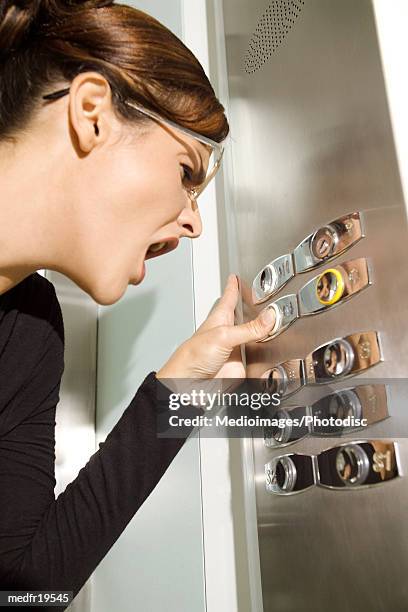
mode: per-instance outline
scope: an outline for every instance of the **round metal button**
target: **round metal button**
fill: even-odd
[[[323,357],[323,363],[324,371],[328,376],[333,377],[344,376],[348,374],[352,368],[354,363],[354,351],[349,342],[343,339],[340,339],[326,346]]]
[[[343,277],[340,271],[334,268],[325,270],[317,279],[316,284],[316,295],[319,302],[324,305],[330,306],[338,302],[344,293],[345,285]]]
[[[262,292],[266,295],[270,293],[275,289],[276,283],[276,273],[274,269],[270,266],[266,266],[262,271],[259,278],[259,285]]]
[[[293,491],[295,487],[297,478],[297,472],[295,464],[291,457],[287,455],[275,458],[266,465],[266,482],[267,490],[276,493],[289,493]]]
[[[264,440],[265,446],[269,447],[273,447],[285,444],[290,440],[292,432],[292,426],[287,423],[284,427],[272,426],[274,427],[266,427],[264,433]],[[284,419],[287,421],[291,418],[288,412],[282,409],[275,414],[274,418],[279,419]]]
[[[356,486],[364,483],[368,475],[370,466],[369,460],[364,450],[358,444],[339,447],[336,458],[336,469],[339,477],[346,486]]]
[[[362,414],[362,408],[361,403],[356,393],[351,389],[349,390],[341,390],[329,396],[328,401],[328,415],[332,416],[335,418],[345,419],[348,417],[361,418]]]
[[[286,371],[284,367],[279,364],[271,369],[265,383],[265,388],[269,393],[274,394],[284,395],[287,389],[288,383],[288,377]]]
[[[332,255],[338,242],[338,235],[336,230],[332,225],[328,225],[317,230],[311,238],[310,248],[314,257],[319,260],[323,260]]]

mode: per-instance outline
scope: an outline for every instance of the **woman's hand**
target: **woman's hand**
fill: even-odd
[[[275,315],[272,309],[264,310],[258,317],[246,323],[239,325],[234,325],[234,313],[239,294],[238,282],[235,275],[230,275],[226,287],[222,296],[207,318],[192,337],[186,341],[177,349],[166,363],[156,374],[156,378],[187,378],[191,379],[204,378],[245,378],[245,370],[241,359],[240,345],[264,338],[273,327],[275,323]]]

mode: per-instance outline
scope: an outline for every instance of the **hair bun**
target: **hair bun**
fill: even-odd
[[[4,56],[18,48],[31,29],[32,24],[36,19],[42,4],[41,0],[0,0],[0,56]]]
[[[76,10],[98,8],[105,7],[113,4],[115,0],[0,0],[0,57],[3,57],[16,50],[28,39],[34,27],[39,25],[43,20],[48,22],[52,21],[52,17],[61,17],[71,13]]]

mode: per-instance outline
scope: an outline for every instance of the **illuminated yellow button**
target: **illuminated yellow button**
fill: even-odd
[[[344,292],[345,285],[343,277],[340,271],[334,268],[324,271],[318,278],[316,284],[316,297],[321,304],[328,306],[335,304],[340,300]]]

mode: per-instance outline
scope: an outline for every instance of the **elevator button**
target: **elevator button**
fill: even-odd
[[[304,406],[297,406],[286,409],[280,409],[272,416],[276,424],[264,427],[264,443],[267,448],[282,447],[291,444],[305,437],[310,433],[308,423],[306,418],[309,413],[309,409]]]
[[[307,384],[324,383],[337,378],[340,379],[357,374],[370,368],[382,361],[379,338],[376,331],[367,331],[352,334],[343,338],[337,338],[317,348],[303,359],[293,359],[273,366],[260,375],[263,380],[263,388],[270,393],[278,393],[283,397],[287,397],[298,391],[301,387]],[[363,403],[377,405],[376,387],[367,387],[367,394],[362,399]],[[382,393],[379,402],[380,407],[386,404],[386,399]],[[372,389],[371,395],[368,391]]]
[[[370,466],[368,457],[361,446],[355,444],[341,447],[337,450],[336,463],[336,469],[339,476],[346,486],[353,486],[361,484],[365,482],[367,478]]]
[[[260,303],[266,300],[279,291],[294,275],[293,262],[291,253],[279,257],[269,263],[258,273],[253,282],[252,287],[252,300],[254,304]]]
[[[401,475],[397,443],[380,440],[364,440],[348,442],[320,453],[317,459],[319,474],[319,484],[324,487],[336,489],[347,488],[357,488],[377,485]]]
[[[364,237],[362,221],[362,214],[359,212],[355,212],[346,215],[319,228],[312,234],[307,237],[295,248],[293,256],[294,261],[295,273],[302,273],[317,267],[323,263],[340,255],[357,243],[360,239]]]
[[[310,248],[313,255],[317,260],[324,261],[332,255],[339,241],[339,237],[335,227],[331,225],[329,225],[317,230],[313,235],[310,242]]]
[[[296,483],[296,479],[297,475],[296,467],[294,463],[290,457],[283,457],[277,461],[275,469],[276,481],[277,486],[283,491],[289,492],[293,490]]]
[[[319,399],[310,406],[295,406],[279,408],[274,415],[275,422],[269,426],[265,426],[263,431],[264,445],[269,448],[288,446],[309,435],[317,437],[342,436],[389,418],[388,405],[386,385],[360,385],[360,386],[336,391]],[[384,458],[385,464],[388,458]],[[379,453],[377,458],[381,459]]]
[[[282,423],[282,427],[277,426],[271,427],[266,427],[264,431],[264,442],[266,447],[272,447],[284,445],[290,442],[292,436],[292,432],[291,419],[290,414],[285,410],[281,409],[276,412],[274,416],[275,419],[278,420],[282,419],[282,421],[287,423]]]
[[[367,410],[367,406],[362,404],[357,388],[349,389],[340,390],[322,398],[314,403],[311,408],[311,412],[313,417],[313,424],[311,428],[311,434],[317,436],[323,436],[342,435],[354,430],[363,427],[359,424],[365,416]],[[378,421],[385,417],[380,415]]]
[[[382,440],[358,440],[345,443],[328,449],[316,455],[290,454],[275,457],[265,465],[265,484],[267,492],[283,495],[298,492],[309,488],[314,485],[330,489],[359,489],[378,485],[401,476],[401,471],[398,445],[394,442],[390,442]]]
[[[256,276],[252,284],[252,300],[254,304],[261,303],[276,294],[295,274],[309,271],[338,256],[351,247],[364,237],[362,225],[362,217],[360,212],[355,212],[346,215],[330,223],[319,228],[309,235],[295,248],[294,252],[280,256],[269,262]]]
[[[261,378],[264,379],[264,388],[269,394],[277,393],[282,397],[286,397],[294,393],[298,390],[305,384],[304,363],[303,359],[292,359],[277,365],[267,370],[262,374]]]
[[[272,449],[291,445],[309,435],[317,437],[342,436],[363,428],[362,419],[369,425],[384,420],[389,416],[388,411],[386,389],[384,385],[363,385],[359,387],[337,391],[320,399],[310,406],[293,406],[277,410],[273,417],[275,421],[273,425],[265,426],[263,432],[264,446]],[[378,465],[389,465],[389,456],[377,452]],[[372,398],[375,397],[379,411],[373,414]],[[339,455],[336,460],[338,468],[343,460]],[[350,459],[354,460],[354,455],[351,450]],[[378,469],[375,465],[374,472]]]
[[[283,495],[302,491],[314,485],[315,484],[314,467],[314,457],[300,454],[289,454],[275,457],[265,465],[265,483],[267,492]]]
[[[338,302],[341,298],[343,296],[345,285],[341,272],[334,268],[327,270],[318,277],[316,283],[316,294],[320,303],[324,305],[332,305]]]
[[[265,386],[268,392],[272,394],[278,394],[282,396],[284,395],[287,389],[288,385],[288,377],[285,369],[282,365],[278,365],[270,370]]]
[[[379,363],[382,359],[378,335],[376,331],[369,331],[352,334],[343,338],[337,338],[317,348],[305,358],[304,369],[307,383],[326,383],[334,378],[339,379],[359,373],[368,369]]]
[[[327,406],[327,415],[335,418],[339,418],[343,420],[349,417],[353,417],[355,419],[361,419],[362,415],[362,406],[361,401],[355,389],[347,389],[345,390],[341,390],[332,394],[329,398]]]
[[[297,472],[295,464],[289,455],[276,459],[273,468],[269,472],[270,481],[269,479],[270,486],[280,492],[292,492],[296,484]]]
[[[300,289],[298,296],[300,316],[304,316],[316,314],[322,311],[348,299],[371,284],[368,263],[365,257],[342,263],[335,267],[327,269],[319,275],[313,278]]]
[[[261,272],[260,281],[260,286],[264,294],[270,294],[274,289],[276,285],[276,274],[273,267],[268,266]]]
[[[298,294],[292,294],[283,296],[267,306],[275,311],[276,321],[274,327],[267,336],[256,342],[265,342],[280,334],[299,317],[313,315],[333,306],[349,298],[363,289],[370,285],[368,265],[365,257],[356,260],[348,261],[334,268],[326,270],[318,276],[312,279],[302,287]]]
[[[266,337],[257,342],[265,342],[280,334],[292,324],[298,317],[298,308],[297,297],[294,293],[293,295],[287,295],[277,299],[276,301],[266,307],[274,309],[276,320],[273,328]]]
[[[328,345],[325,350],[323,356],[323,366],[326,374],[331,377],[346,376],[351,371],[354,361],[354,352],[352,347],[347,340],[341,339]]]

